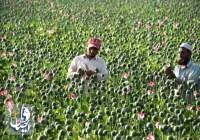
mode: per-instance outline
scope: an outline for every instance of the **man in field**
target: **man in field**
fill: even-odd
[[[183,43],[180,45],[179,52],[179,57],[178,64],[172,72],[172,68],[169,66],[165,66],[165,72],[166,74],[170,79],[175,78],[180,82],[191,82],[196,84],[200,92],[200,67],[193,63],[191,59],[192,53],[192,46],[187,43]],[[194,95],[189,95],[192,96]],[[194,97],[189,97],[192,98]],[[199,96],[199,93],[198,94]]]
[[[98,80],[102,80],[106,79],[108,75],[108,71],[104,60],[100,57],[97,55],[100,50],[101,46],[101,40],[97,38],[90,38],[87,43],[87,47],[85,52],[86,53],[75,57],[71,63],[69,68],[68,71],[68,77],[72,78],[73,77],[76,75],[78,75],[82,78],[80,79],[86,79],[92,76],[92,75],[96,75],[98,79]]]

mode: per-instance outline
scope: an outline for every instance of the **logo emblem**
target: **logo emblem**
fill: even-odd
[[[12,117],[10,123],[10,127],[14,129],[16,131],[20,130],[21,128],[21,133],[23,134],[28,133],[29,129],[29,125],[30,113],[29,109],[23,106],[22,105],[20,112],[20,117],[21,115],[20,119],[16,118],[16,115],[19,113],[14,110],[14,114],[13,112]],[[13,117],[15,121],[15,124],[13,124]]]
[[[5,117],[5,120],[7,127],[8,125],[7,130],[6,128],[8,134],[13,135],[20,135],[31,134],[34,130],[33,126],[34,124],[34,120],[32,114],[34,110],[33,110],[34,108],[32,106],[28,105],[19,105],[18,107],[14,107],[12,111],[12,112],[7,111],[6,110],[5,115],[10,117]]]

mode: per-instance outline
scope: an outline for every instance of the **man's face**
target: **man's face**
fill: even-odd
[[[180,48],[179,53],[180,61],[179,59],[179,64],[183,64],[184,65],[185,64],[186,65],[189,61],[191,57],[191,55],[192,53],[188,50],[185,48]]]
[[[179,53],[180,54],[180,58],[185,60],[186,59],[190,59],[191,57],[191,52],[185,48],[180,48]]]
[[[89,47],[91,48],[87,48],[87,55],[91,57],[95,57],[98,53],[99,50],[98,49],[94,47]]]

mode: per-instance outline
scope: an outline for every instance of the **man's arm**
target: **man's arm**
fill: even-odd
[[[168,78],[171,79],[176,78],[176,76],[172,69],[170,65],[165,65],[164,67],[164,71]],[[176,67],[175,70],[176,72]]]
[[[167,71],[165,72],[169,79],[173,79],[176,78],[176,77],[174,73],[175,72],[173,72],[171,67],[169,67],[165,70]]]
[[[197,78],[198,76],[197,81],[197,87],[200,93],[200,67],[198,65],[198,71]]]
[[[90,70],[87,64],[85,64],[85,70],[86,68],[85,74],[89,77],[94,74],[96,73],[96,71]]]
[[[98,80],[105,80],[108,76],[108,72],[106,64],[104,60],[103,59],[101,65],[100,65],[98,70],[97,71],[97,76]]]
[[[78,74],[77,69],[77,57],[73,59],[70,65],[68,70],[68,74],[67,77],[71,78],[75,77],[73,76]]]

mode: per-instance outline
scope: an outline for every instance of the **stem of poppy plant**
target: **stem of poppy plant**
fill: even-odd
[[[82,94],[80,97],[80,101],[81,107],[82,109]]]
[[[160,93],[158,90],[157,97],[158,95],[158,100],[161,100]]]
[[[176,139],[178,140],[178,132],[176,132]]]
[[[190,134],[192,134],[192,123],[190,121]]]
[[[140,121],[137,125],[137,130],[139,130],[140,132],[139,125]]]
[[[89,139],[89,134],[86,134],[86,139]]]
[[[106,98],[106,106],[108,106],[108,98]]]

